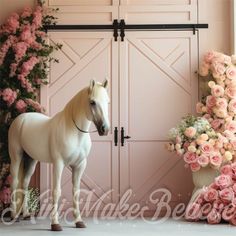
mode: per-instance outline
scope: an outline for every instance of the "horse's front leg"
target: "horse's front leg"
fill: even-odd
[[[58,204],[59,199],[61,195],[61,179],[64,166],[64,162],[58,160],[54,162],[53,169],[53,209],[51,215],[51,230],[54,231],[62,231],[62,228],[59,223]]]
[[[82,220],[79,207],[79,203],[80,187],[81,178],[86,166],[87,162],[86,158],[77,166],[72,167],[73,174],[72,178],[73,186],[73,202],[74,212],[75,222],[76,228],[84,228],[86,227],[83,221]]]

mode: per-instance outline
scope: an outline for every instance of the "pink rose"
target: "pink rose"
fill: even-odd
[[[228,86],[225,90],[225,94],[230,98],[235,98],[236,96],[236,87],[234,86]]]
[[[212,107],[216,105],[216,97],[209,95],[208,97],[207,95],[206,104],[208,107]]]
[[[27,107],[27,104],[21,99],[17,101],[16,104],[16,109],[21,113],[25,112]]]
[[[194,137],[196,133],[196,129],[193,127],[188,127],[187,129],[186,127],[185,133],[184,131],[185,136],[190,138]]]
[[[234,193],[232,189],[228,188],[226,188],[224,189],[219,192],[219,196],[223,202],[230,202],[232,201],[234,197]]]
[[[229,111],[230,111],[234,113],[236,113],[236,99],[232,99],[229,103],[228,105]]]
[[[191,171],[195,172],[199,171],[201,167],[199,163],[195,162],[196,163],[190,163],[190,167]]]
[[[232,170],[231,165],[223,165],[225,166],[221,167],[220,172],[221,174],[228,175],[232,176],[232,172],[233,174]]]
[[[212,121],[211,124],[212,127],[215,131],[216,129],[217,131],[218,127],[219,129],[222,124],[222,120],[220,119],[216,119]]]
[[[215,184],[222,189],[227,188],[232,185],[232,178],[228,175],[221,174],[221,175],[215,178]]]
[[[230,121],[225,124],[225,129],[233,133],[236,133],[236,121]]]
[[[194,203],[190,203],[187,207],[185,212],[185,216],[186,220],[193,221],[198,220],[201,216],[201,208],[200,204]]]
[[[187,150],[190,144],[190,143],[186,141],[185,143],[184,141],[183,148]]]
[[[201,147],[201,151],[204,153],[209,153],[213,151],[213,148],[211,144],[207,142],[206,142],[202,144]]]
[[[231,65],[233,66],[229,66],[226,71],[226,74],[227,78],[232,79],[230,80],[235,79],[236,79],[236,70],[235,66]]]
[[[1,94],[2,98],[5,102],[6,102],[8,106],[10,106],[15,102],[17,95],[17,93],[10,88],[6,88],[6,90],[5,88]]]
[[[204,56],[203,60],[207,63],[211,63],[215,56],[216,56],[215,52],[211,51],[207,52]]]
[[[234,205],[232,204],[228,204],[223,210],[222,215],[222,219],[224,219],[226,221],[230,221],[234,215],[236,209]]]
[[[222,165],[222,157],[219,153],[215,152],[216,153],[212,153],[210,156],[210,162],[212,166],[217,168],[220,167],[221,163]]]
[[[214,189],[209,189],[205,192],[204,197],[205,201],[209,202],[213,202],[218,199],[218,191]]]
[[[213,73],[217,76],[215,77],[219,77],[219,76],[224,74],[226,70],[226,69],[223,63],[219,62],[218,60],[214,60],[212,63],[211,68],[212,66]]]
[[[221,219],[221,215],[217,210],[213,209],[212,209],[210,213],[208,214],[207,219],[208,223],[211,224],[216,224],[220,223]]]
[[[185,162],[188,164],[196,162],[197,158],[196,154],[192,152],[186,152],[183,157]]]
[[[224,94],[224,88],[219,85],[214,85],[211,90],[211,94],[216,97],[222,97]]]
[[[209,163],[209,156],[205,154],[203,154],[198,158],[198,162],[201,167],[206,167]]]
[[[224,98],[217,98],[216,101],[216,106],[221,109],[226,109],[228,105],[228,103],[226,99]]]
[[[218,118],[226,118],[228,114],[227,111],[227,109],[220,109],[215,107],[214,106],[213,111]]]

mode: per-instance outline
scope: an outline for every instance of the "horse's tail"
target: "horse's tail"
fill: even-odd
[[[23,186],[24,174],[24,153],[23,148],[22,148],[20,143],[21,131],[23,125],[24,119],[20,118],[22,117],[17,117],[12,123],[9,129],[8,136],[8,143],[9,155],[11,160],[10,171],[12,178],[11,188],[12,192],[12,205],[13,217],[15,217],[19,214],[21,213],[23,200],[24,196],[22,190]]]

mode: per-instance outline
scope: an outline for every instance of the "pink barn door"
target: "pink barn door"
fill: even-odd
[[[173,156],[165,150],[164,145],[166,143],[168,130],[176,125],[184,115],[194,112],[194,108],[197,100],[197,77],[195,73],[197,69],[197,36],[191,32],[165,31],[159,32],[126,32],[125,41],[120,43],[120,127],[124,127],[125,134],[132,137],[124,142],[124,146],[120,148],[120,187],[121,195],[128,189],[132,189],[132,202],[136,202],[149,207],[149,211],[155,211],[156,205],[150,203],[150,197],[153,192],[160,188],[166,188],[172,193],[171,206],[182,201],[187,201],[192,190],[192,182],[190,172],[184,169],[184,164],[182,160]]]

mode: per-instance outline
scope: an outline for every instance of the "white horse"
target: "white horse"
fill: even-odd
[[[61,185],[60,187],[62,172],[64,167],[69,165],[72,169],[73,195],[73,201],[75,224],[77,228],[81,228],[85,227],[80,214],[78,198],[79,194],[80,180],[86,166],[86,160],[91,148],[91,141],[89,133],[89,129],[92,121],[94,123],[100,136],[107,135],[109,130],[108,109],[109,98],[107,92],[107,79],[102,84],[91,80],[89,87],[85,88],[72,98],[62,111],[58,113],[52,118],[39,113],[25,113],[18,116],[12,123],[9,130],[9,154],[11,159],[12,193],[13,193],[11,210],[13,219],[18,218],[20,212],[17,212],[16,197],[15,191],[19,185],[19,171],[22,166],[21,162],[24,161],[24,169],[22,183],[23,190],[27,191],[30,180],[38,161],[45,162],[53,164],[53,208],[51,216],[51,231],[61,231],[62,229],[58,220],[58,202],[61,195]],[[24,218],[29,218],[26,193],[25,193],[22,208]]]

